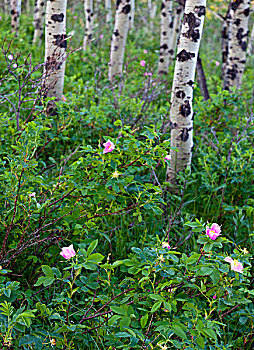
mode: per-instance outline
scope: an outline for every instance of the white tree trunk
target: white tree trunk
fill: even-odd
[[[21,8],[21,0],[11,0],[11,24],[12,32],[17,36],[19,28],[19,23]]]
[[[180,35],[176,59],[171,100],[170,118],[171,132],[171,147],[177,148],[178,152],[173,149],[170,150],[171,160],[171,166],[167,172],[168,179],[172,184],[176,183],[176,175],[181,171],[191,164],[191,160],[193,143],[193,111],[192,107],[193,91],[195,72],[204,21],[206,4],[206,0],[186,0],[184,17]]]
[[[173,62],[175,54],[177,42],[178,39],[180,34],[182,18],[183,17],[184,7],[180,5],[175,10],[175,14],[173,22],[173,25],[170,37],[169,44],[169,63],[171,64]]]
[[[231,1],[230,12],[231,24],[229,40],[228,47],[228,53],[225,76],[224,85],[224,89],[230,90],[234,85],[237,89],[241,88],[242,80],[246,58],[247,43],[248,31],[248,23],[250,11],[250,0]]]
[[[125,49],[129,25],[129,18],[131,10],[131,6],[128,0],[118,0],[117,2],[116,13],[115,24],[111,43],[111,47],[109,67],[109,80],[112,81],[117,75],[121,75],[122,73],[123,62]]]
[[[66,52],[67,43],[66,40],[66,10],[67,0],[47,0],[46,14],[45,37],[45,86],[47,93],[45,94],[49,97],[55,97],[57,101],[62,98],[64,83]]]
[[[250,55],[252,54],[253,50],[254,34],[254,24],[253,24],[251,32],[249,39],[247,51],[247,54]]]
[[[93,15],[94,17],[93,8],[93,0],[85,0],[84,2],[84,6],[86,25],[85,34],[83,44],[83,49],[86,50],[91,47],[90,46],[90,45],[93,33]]]
[[[153,22],[156,15],[157,5],[155,1],[153,4],[152,0],[148,0],[148,19],[149,27],[150,31],[153,31]]]
[[[33,43],[37,43],[36,42],[38,39],[41,43],[42,36],[43,38],[44,24],[45,6],[45,1],[43,0],[35,0],[34,15],[34,30]]]
[[[111,4],[111,0],[105,0],[105,4],[106,16],[106,20],[107,24],[109,22],[111,22],[112,18],[112,13]]]
[[[134,24],[135,8],[135,0],[131,0],[131,7],[130,22],[130,29],[133,29],[134,28]]]
[[[161,22],[160,43],[160,53],[158,67],[158,74],[166,74],[168,73],[169,61],[169,51],[170,29],[170,25],[172,21],[172,0],[162,0],[161,11]]]

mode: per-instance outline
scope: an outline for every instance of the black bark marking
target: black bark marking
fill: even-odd
[[[187,83],[188,85],[192,87],[194,84],[195,83],[191,80],[190,79]]]
[[[239,26],[241,22],[240,19],[238,19],[233,23],[237,26]]]
[[[62,48],[66,49],[67,47],[67,41],[65,39],[68,37],[64,34],[56,34],[58,35],[54,35],[54,40],[55,38],[54,45],[60,46],[58,47]]]
[[[168,45],[165,43],[159,47],[162,49],[165,50],[168,48]]]
[[[162,63],[165,61],[163,60],[165,59],[161,58],[158,60]]]
[[[234,64],[231,70],[230,68],[228,69],[227,70],[227,74],[229,78],[229,79],[234,80],[236,77],[238,72],[237,67],[237,66],[238,65]]]
[[[205,15],[206,11],[206,10],[205,6],[197,6],[194,8],[195,14],[196,12],[199,17],[200,17]]]
[[[191,113],[191,108],[190,104],[188,100],[185,100],[184,104],[180,106],[180,114],[184,117],[188,117]]]
[[[185,91],[180,90],[176,92],[176,97],[178,98],[182,98],[182,99],[186,96],[184,92]]]
[[[250,12],[250,8],[246,8],[243,12],[246,17],[248,17]]]
[[[241,3],[243,3],[244,0],[235,0],[235,1],[231,3],[231,7],[233,11],[236,11],[238,7],[239,7]]]
[[[116,29],[114,33],[114,34],[116,37],[120,35],[118,29]]]
[[[127,15],[129,12],[130,14],[131,6],[128,4],[124,6],[122,10],[123,13]]]
[[[63,22],[64,18],[64,14],[62,13],[60,14],[55,14],[51,16],[51,19],[56,22],[61,22],[59,23]]]
[[[189,27],[188,31],[185,34],[184,32],[184,36],[196,42],[200,39],[200,34],[199,29],[196,28],[199,27],[201,22],[201,20],[192,13],[188,13],[190,14],[185,14],[184,17],[183,24],[185,24],[187,23]]]
[[[192,129],[190,128],[191,129],[185,128],[183,128],[180,136],[182,142],[186,142],[188,140],[189,136],[189,131]]]
[[[246,51],[247,47],[247,43],[245,39],[244,41],[243,38],[247,37],[248,33],[248,31],[246,34],[242,34],[244,33],[244,29],[242,28],[241,28],[237,31],[237,35],[236,35],[238,42],[239,46],[241,47],[243,51]]]
[[[195,53],[187,52],[184,48],[176,57],[177,60],[181,62],[184,62],[195,57]]]

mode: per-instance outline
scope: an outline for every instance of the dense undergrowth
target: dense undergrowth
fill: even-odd
[[[212,100],[203,102],[198,86],[195,87],[194,151],[192,167],[179,177],[179,192],[174,194],[165,180],[167,163],[164,159],[170,149],[169,130],[165,128],[169,119],[170,93],[173,69],[165,81],[159,80],[156,74],[158,40],[142,27],[130,33],[124,78],[119,84],[110,84],[107,79],[110,30],[97,28],[96,39],[90,53],[75,51],[68,57],[63,101],[59,102],[56,116],[46,116],[46,101],[42,102],[41,75],[44,49],[30,46],[33,30],[31,19],[23,15],[19,39],[11,37],[9,23],[3,15],[1,39],[6,38],[1,55],[0,78],[1,115],[0,132],[0,185],[1,251],[0,266],[0,320],[2,348],[21,349],[159,349],[251,349],[253,344],[253,268],[250,263],[253,252],[253,148],[252,91],[253,71],[250,58],[247,63],[242,92],[221,91],[220,69],[214,63],[220,60],[218,45],[213,45],[219,37],[219,25],[214,18],[207,19],[201,54]],[[68,30],[76,29],[77,33],[73,38],[70,47],[78,47],[82,38],[73,14],[69,12]],[[221,236],[214,241],[205,234],[205,224],[216,222],[221,226]],[[235,272],[224,260],[228,255],[244,265],[243,273]],[[76,254],[71,260],[65,261],[60,255],[61,248],[72,244]],[[103,144],[108,140],[115,143],[115,151],[103,154]],[[141,60],[146,60],[146,67],[139,66]],[[215,53],[212,60],[209,54],[210,50]],[[152,77],[143,74],[151,71]]]

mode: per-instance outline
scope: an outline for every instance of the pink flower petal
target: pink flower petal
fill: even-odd
[[[230,257],[227,257],[223,260],[229,263],[232,263],[233,261],[234,260]]]
[[[107,142],[102,145],[105,147],[103,151],[103,155],[104,154],[111,152],[115,149],[115,147],[114,143],[109,140]]]
[[[146,64],[145,60],[141,60],[140,64],[143,68]]]
[[[75,256],[76,254],[76,253],[73,247],[73,244],[68,247],[63,247],[61,253],[60,251],[60,255],[62,255],[65,259],[69,259]]]

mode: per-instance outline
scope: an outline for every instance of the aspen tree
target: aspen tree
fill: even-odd
[[[148,0],[148,19],[149,27],[150,31],[153,31],[153,22],[156,15],[157,5],[155,1],[153,4],[152,0]]]
[[[85,34],[83,44],[83,49],[86,50],[90,47],[90,43],[92,38],[93,30],[93,15],[94,17],[93,8],[93,0],[85,0],[84,3],[84,8],[86,25]]]
[[[11,30],[13,34],[14,32],[17,37],[19,26],[19,21],[21,10],[21,0],[11,0]]]
[[[231,2],[230,10],[231,24],[229,40],[228,45],[228,54],[225,75],[224,84],[224,88],[229,90],[234,86],[238,89],[241,87],[244,68],[246,60],[247,39],[248,35],[248,23],[250,12],[250,0],[236,0]]]
[[[169,49],[170,29],[170,25],[172,21],[172,0],[162,0],[161,11],[161,22],[160,43],[160,53],[158,67],[158,74],[167,74],[168,72],[169,60]]]
[[[173,22],[171,25],[172,26],[172,30],[170,35],[169,46],[169,63],[171,64],[173,62],[175,54],[177,41],[179,37],[181,26],[182,19],[184,11],[184,6],[182,5],[178,5],[175,10],[175,14]]]
[[[67,44],[66,39],[66,10],[67,0],[47,0],[46,13],[45,36],[45,86],[47,93],[46,95],[49,97],[55,97],[57,101],[62,98],[64,82],[66,51]]]
[[[222,51],[222,77],[225,77],[226,68],[227,64],[228,50],[229,39],[231,34],[230,32],[231,24],[230,9],[231,3],[230,1],[226,16],[223,19],[223,21],[221,41],[222,47],[221,45]]]
[[[129,25],[129,17],[131,10],[131,6],[128,0],[118,0],[116,4],[116,9],[115,24],[111,43],[111,47],[109,67],[109,80],[112,81],[117,75],[121,75],[122,73],[123,62],[125,49]]]
[[[9,12],[10,8],[10,0],[4,0],[4,10],[7,14]]]
[[[133,29],[134,27],[134,23],[135,7],[135,0],[131,0],[131,6],[130,21],[130,28]]]
[[[195,72],[200,43],[201,39],[206,7],[206,0],[186,0],[184,17],[183,20],[176,58],[173,83],[171,99],[170,120],[171,130],[171,147],[175,148],[179,151],[172,149],[170,150],[171,160],[171,166],[167,171],[167,177],[169,182],[176,185],[176,176],[179,172],[184,170],[187,166],[191,164],[191,160],[193,143],[193,111],[192,107],[193,91]]]
[[[34,30],[33,43],[37,43],[36,42],[39,38],[40,42],[43,36],[44,24],[45,6],[45,1],[43,0],[35,0],[34,15]]]
[[[254,24],[253,24],[251,32],[249,39],[247,51],[248,56],[249,55],[251,55],[253,50],[254,34]]]
[[[105,0],[105,4],[106,16],[106,22],[111,22],[112,18],[112,13],[111,4],[111,0]]]

